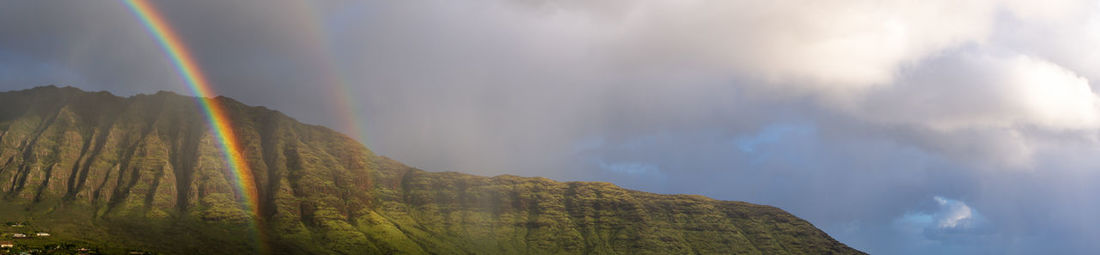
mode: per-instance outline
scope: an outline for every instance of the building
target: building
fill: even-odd
[[[20,233],[16,233],[12,234],[12,237],[15,238],[26,238],[27,236],[26,234]]]
[[[47,237],[51,236],[51,234],[44,232],[39,232],[34,235],[37,237]]]
[[[14,243],[10,241],[0,241],[0,248],[12,248],[14,247]]]

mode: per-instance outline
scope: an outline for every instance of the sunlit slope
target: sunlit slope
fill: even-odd
[[[429,254],[845,254],[860,253],[834,240],[805,221],[773,207],[687,195],[663,195],[627,190],[607,183],[557,182],[548,179],[501,176],[489,178],[457,173],[424,172],[376,155],[350,138],[324,127],[302,124],[278,112],[221,98],[256,179],[262,223],[257,226],[227,168],[195,99],[165,92],[124,98],[101,92],[91,93],[72,88],[43,87],[0,94],[0,222],[9,219],[31,222],[35,227],[53,232],[56,239],[88,242],[104,247],[131,247],[167,253],[239,254],[266,251],[274,253],[353,254],[376,253]]]

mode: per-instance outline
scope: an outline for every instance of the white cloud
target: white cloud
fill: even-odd
[[[900,67],[941,51],[970,43],[980,43],[989,35],[996,8],[993,1],[764,1],[722,1],[697,0],[693,1],[646,1],[636,7],[621,22],[624,35],[619,42],[633,61],[640,58],[649,62],[684,64],[735,72],[740,75],[754,77],[773,84],[787,84],[833,92],[890,83]]]
[[[1068,19],[1072,20],[1088,14],[1095,7],[1097,7],[1097,2],[1093,1],[1068,0],[1052,1],[1009,0],[1003,0],[1003,7],[1011,13],[1021,19],[1027,20],[1031,22],[1048,23],[1062,23]]]
[[[940,211],[937,212],[934,217],[937,228],[966,228],[971,227],[972,221],[975,215],[974,210],[970,208],[967,204],[957,200],[948,199],[940,196],[935,196],[934,199],[940,206]]]
[[[964,160],[994,167],[1031,167],[1036,146],[1033,130],[1086,133],[1100,128],[1100,102],[1090,86],[1089,75],[1099,73],[1092,49],[1099,31],[1100,9],[1095,1],[1063,1],[1041,2],[1013,0],[995,1],[875,1],[853,0],[776,2],[692,0],[684,1],[649,0],[599,2],[547,1],[535,6],[558,17],[567,12],[591,29],[586,33],[600,36],[566,37],[587,42],[570,44],[589,45],[602,64],[610,63],[618,75],[682,75],[683,70],[716,77],[732,76],[743,82],[735,86],[769,92],[761,95],[779,100],[808,99],[818,101],[827,110],[840,112],[860,121],[909,132],[910,142]],[[1015,26],[1043,33],[1013,34]],[[1007,35],[1015,38],[1024,43],[1010,44],[1002,41]],[[1059,40],[1046,40],[1034,34],[1056,35]],[[690,85],[676,85],[690,91]]]
[[[1091,89],[1087,80],[1059,66],[1043,60],[1021,55],[1006,57],[974,54],[939,59],[920,69],[910,73],[893,87],[876,91],[869,95],[864,104],[858,105],[851,113],[885,124],[917,126],[944,132],[972,129],[996,129],[1030,127],[1058,130],[1083,130],[1100,128],[1100,99]]]
[[[1052,63],[1024,56],[1019,56],[1008,61],[1005,76],[1006,89],[1011,91],[1009,96],[1019,98],[1019,102],[1015,107],[1022,116],[1014,122],[1029,124],[1052,129],[1096,129],[1100,126],[1100,102],[1096,94],[1092,91],[1088,81],[1072,72]]]
[[[1022,6],[1015,8],[1025,11],[1015,11],[1014,19],[1003,19],[992,40],[999,42],[998,47],[1012,50],[1048,59],[1093,80],[1100,79],[1100,51],[1094,50],[1096,45],[1100,45],[1100,1],[1064,1],[1069,3],[1038,1],[1022,1],[1017,2],[1036,6]],[[1016,17],[1042,16],[1046,18],[1018,18]],[[1037,14],[1026,14],[1026,10],[1037,12]]]
[[[936,203],[935,209],[931,211],[917,211],[907,213],[895,219],[894,224],[899,230],[911,234],[915,234],[932,238],[943,237],[939,234],[948,233],[963,233],[972,232],[984,227],[987,223],[981,215],[967,204],[965,202],[940,196],[934,196],[933,199]]]
[[[987,51],[952,54],[932,59],[920,66],[903,73],[894,85],[869,91],[862,99],[830,105],[855,118],[909,134],[897,138],[963,161],[969,161],[993,168],[1031,168],[1037,145],[1051,133],[1079,135],[1085,137],[1100,128],[1100,98],[1093,92],[1088,80],[1049,61],[1019,54],[999,54]]]

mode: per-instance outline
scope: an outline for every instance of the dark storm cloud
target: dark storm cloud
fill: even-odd
[[[1072,254],[1095,249],[1096,227],[1100,203],[1089,197],[1098,192],[1100,104],[1092,88],[1100,70],[1092,46],[1100,42],[1100,8],[1094,1],[1033,4],[1027,1],[816,1],[807,3],[734,1],[483,1],[357,1],[314,3],[290,1],[200,1],[155,3],[187,43],[219,94],[281,110],[298,119],[357,134],[377,152],[428,170],[451,170],[490,175],[507,173],[570,180],[611,181],[632,188],[664,193],[699,193],[717,198],[777,205],[809,220],[843,242],[873,253],[1032,253],[1049,250]],[[0,8],[0,87],[14,89],[54,83],[127,95],[165,90],[187,92],[168,59],[133,15],[116,2],[26,2]],[[335,93],[348,93],[360,116],[347,116]],[[352,131],[345,123],[350,119],[365,128]]]
[[[75,86],[90,90],[106,90],[123,95],[169,90],[184,94],[191,94],[166,55],[140,21],[120,2],[109,1],[99,2],[80,1],[66,2],[50,2],[33,1],[9,4],[0,10],[0,65],[5,71],[0,73],[0,80],[7,89],[26,88],[50,84]],[[290,2],[270,2],[264,5],[240,2],[204,1],[183,3],[166,1],[156,3],[189,47],[199,65],[213,84],[217,93],[230,96],[251,104],[276,106],[300,119],[312,122],[323,122],[328,116],[319,113],[334,112],[324,103],[326,95],[318,93],[318,82],[324,73],[316,69],[316,59],[310,55],[310,42],[299,33],[307,24],[303,14],[288,7]]]
[[[4,56],[0,61],[5,71],[0,79],[6,88],[23,88],[49,84],[82,86],[91,89],[111,89],[119,93],[135,93],[140,88],[164,89],[172,87],[178,81],[163,79],[174,73],[166,58],[156,58],[158,49],[155,44],[135,43],[148,37],[141,29],[141,24],[127,20],[125,8],[119,4],[111,3],[107,4],[78,1],[69,3],[21,2],[0,8],[0,55]]]

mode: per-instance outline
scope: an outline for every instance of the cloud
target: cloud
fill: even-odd
[[[963,202],[937,196],[933,198],[939,205],[941,207],[939,212],[933,217],[933,221],[936,222],[936,227],[942,229],[953,229],[974,228],[975,222],[976,212]]]
[[[927,64],[904,73],[895,85],[870,92],[859,102],[836,106],[851,115],[884,126],[893,127],[909,134],[914,143],[923,145],[928,149],[992,164],[996,167],[1031,167],[1031,159],[1036,143],[1050,133],[1072,134],[1089,138],[1100,125],[1100,100],[1091,88],[1088,80],[1051,62],[1024,55],[1000,56],[979,52],[956,54],[930,60]]]
[[[410,144],[406,134],[373,139],[378,146],[436,163],[427,166],[467,169],[508,169],[526,165],[526,161],[487,167],[463,159],[508,153],[508,141],[488,142],[507,135],[514,142],[526,134],[506,134],[485,125],[501,119],[518,120],[519,130],[564,138],[541,141],[560,149],[572,146],[559,141],[613,132],[644,135],[670,123],[717,122],[706,118],[741,118],[729,108],[807,100],[862,122],[898,130],[897,138],[948,155],[978,155],[972,159],[958,158],[991,168],[1031,168],[1035,144],[1032,129],[1086,133],[1097,126],[1095,98],[1085,77],[1043,55],[1030,55],[992,40],[1011,32],[1004,22],[1053,22],[1050,13],[1088,5],[1066,1],[1036,8],[1020,2],[988,1],[934,1],[930,2],[884,1],[771,2],[701,1],[609,1],[605,2],[549,1],[516,3],[491,1],[461,6],[438,2],[419,5],[381,4],[367,25],[353,28],[333,41],[354,42],[371,41],[371,47],[351,47],[349,66],[364,68],[352,72],[372,93],[367,108],[405,108],[399,117],[377,110],[371,118],[401,130],[414,125],[417,133],[461,133],[470,140],[438,147],[432,161],[415,152],[435,141],[457,139],[444,137]],[[396,100],[417,97],[449,109],[427,108],[418,100]],[[527,110],[549,109],[531,117],[517,117]],[[452,153],[472,145],[479,148],[468,153]],[[738,120],[746,126],[769,125]],[[427,42],[446,42],[445,48]],[[427,119],[450,123],[445,127]],[[467,59],[482,59],[472,66]],[[750,103],[729,103],[740,100],[754,100]],[[397,86],[377,86],[372,84],[401,84]]]
[[[749,1],[540,1],[532,2],[484,1],[461,5],[446,2],[398,3],[361,2],[329,5],[335,14],[324,22],[343,24],[328,31],[339,62],[361,98],[366,126],[373,130],[367,140],[374,147],[400,155],[427,168],[463,169],[491,173],[526,167],[538,157],[567,157],[573,140],[595,136],[631,137],[671,129],[692,129],[710,125],[735,126],[730,132],[741,132],[785,117],[747,117],[766,114],[745,108],[782,105],[823,109],[896,131],[895,138],[947,155],[979,155],[970,161],[994,167],[1030,168],[1034,151],[1032,128],[1057,131],[1085,132],[1097,126],[1095,103],[1086,77],[1045,54],[1032,54],[996,41],[1012,31],[1003,24],[1013,22],[1031,23],[1070,19],[1048,14],[1089,5],[1071,2],[1032,7],[1023,2],[989,1],[825,1],[760,3]],[[475,159],[516,153],[515,146],[528,147],[523,157],[511,156],[489,162]]]
[[[1095,11],[1095,8],[1100,7],[1095,1],[1053,1],[1039,2],[1023,0],[1005,0],[1003,5],[1010,13],[1020,19],[1042,24],[1051,24],[1064,23],[1068,20],[1078,20],[1087,16],[1091,11]]]
[[[4,56],[0,61],[6,71],[0,78],[7,88],[17,86],[23,88],[51,84],[80,86],[91,89],[111,89],[117,93],[129,94],[137,92],[136,87],[159,89],[169,88],[173,85],[183,85],[177,80],[164,79],[175,74],[167,59],[160,58],[160,50],[155,44],[131,43],[149,38],[142,28],[140,23],[132,21],[121,4],[71,3],[67,8],[45,3],[21,3],[0,10],[0,55]]]
[[[932,199],[935,203],[931,211],[912,211],[898,217],[893,222],[893,226],[900,234],[908,253],[918,254],[932,252],[952,254],[966,254],[986,252],[1001,253],[1010,252],[1010,249],[990,248],[984,248],[1000,238],[995,236],[994,229],[986,219],[974,209],[965,202],[934,195]]]
[[[911,234],[918,234],[923,238],[938,241],[952,241],[948,239],[964,236],[975,237],[990,234],[987,230],[991,227],[988,221],[974,209],[964,202],[939,196],[932,196],[935,203],[934,211],[920,211],[908,212],[898,218],[894,221],[895,226]]]
[[[1091,49],[1100,42],[1100,21],[1100,2],[1090,1],[1081,1],[1064,3],[1060,2],[1042,2],[1016,1],[1033,5],[1019,8],[1039,12],[1036,14],[1023,16],[1039,16],[1046,17],[1038,22],[1029,22],[1034,20],[1007,18],[1003,18],[1000,27],[999,32],[994,35],[993,39],[999,43],[998,47],[1048,59],[1094,81],[1100,78],[1100,53]]]
[[[800,1],[788,2],[700,1],[642,1],[619,23],[625,34],[617,43],[625,49],[626,59],[709,68],[764,80],[771,84],[782,84],[832,92],[889,84],[898,68],[944,50],[971,43],[981,42],[991,31],[992,1],[970,1],[963,3],[952,1]]]
[[[1019,55],[1004,57],[966,54],[943,59],[937,59],[924,68],[905,74],[906,78],[893,87],[874,92],[867,97],[867,104],[859,106],[853,114],[868,117],[883,123],[925,127],[936,131],[949,132],[968,129],[1037,128],[1057,130],[1090,130],[1100,127],[1100,102],[1086,79],[1053,63],[1027,56]]]

